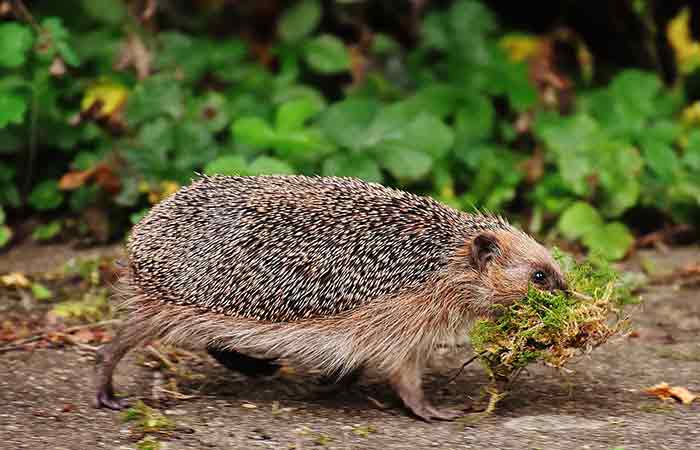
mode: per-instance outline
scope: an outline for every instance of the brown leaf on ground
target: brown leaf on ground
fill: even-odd
[[[697,397],[697,396],[693,394],[687,389],[683,387],[675,386],[671,387],[668,383],[663,382],[654,386],[644,389],[644,392],[658,397],[663,400],[673,399],[687,405],[692,403]]]
[[[96,335],[94,330],[88,329],[82,329],[75,332],[72,336],[76,342],[85,344],[97,341]]]

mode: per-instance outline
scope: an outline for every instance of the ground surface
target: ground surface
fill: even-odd
[[[178,379],[178,390],[195,398],[153,402],[154,386],[162,385],[163,373],[144,366],[144,352],[132,352],[120,366],[116,379],[118,390],[132,398],[139,397],[159,407],[176,425],[176,431],[156,437],[166,449],[336,448],[437,449],[684,449],[700,448],[700,401],[691,405],[667,404],[643,394],[640,389],[665,381],[700,393],[700,297],[697,284],[679,288],[675,285],[651,286],[643,294],[645,306],[634,314],[635,336],[607,345],[570,367],[575,371],[566,377],[549,369],[537,366],[521,377],[511,394],[500,404],[496,414],[470,427],[449,422],[426,424],[407,417],[386,386],[363,383],[333,394],[325,393],[294,372],[272,380],[252,380],[227,371],[207,358],[188,358],[184,364],[189,371],[202,378]],[[136,437],[116,412],[92,409],[92,354],[76,347],[0,353],[0,449],[66,449],[135,448]],[[454,369],[428,378],[428,392],[438,405],[457,405],[467,397],[477,397],[487,381],[480,369],[473,364],[453,383],[446,385]],[[0,273],[16,270],[28,271],[49,269],[75,253],[60,246],[11,252],[0,256]],[[683,248],[665,254],[645,253],[663,270],[700,260],[700,248]]]

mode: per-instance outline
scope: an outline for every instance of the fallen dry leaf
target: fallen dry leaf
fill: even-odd
[[[17,287],[24,288],[29,287],[30,283],[27,277],[23,274],[19,272],[15,272],[0,276],[0,282],[4,285],[8,287]]]
[[[683,387],[675,386],[671,387],[668,383],[663,382],[654,386],[644,389],[644,392],[658,397],[663,400],[673,399],[687,405],[693,402],[698,397],[693,394],[687,389]]]
[[[67,173],[63,175],[59,181],[58,185],[59,189],[64,190],[73,190],[78,188],[84,185],[87,181],[94,173],[94,169],[91,169],[83,171],[72,171]]]
[[[76,331],[72,336],[77,342],[86,344],[95,341],[96,337],[94,331],[89,329],[83,329]]]

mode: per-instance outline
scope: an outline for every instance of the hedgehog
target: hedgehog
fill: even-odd
[[[96,369],[96,405],[120,410],[127,402],[115,396],[112,379],[116,365],[129,350],[146,341],[158,338],[164,343],[206,349],[226,367],[248,374],[273,371],[279,358],[339,379],[361,370],[370,370],[388,382],[410,413],[423,420],[451,420],[461,412],[436,408],[425,398],[421,377],[440,344],[461,341],[476,318],[497,316],[499,308],[524,297],[531,285],[546,290],[567,289],[561,269],[546,248],[498,215],[462,212],[425,197],[353,178],[269,175],[265,176],[202,176],[155,206],[133,229],[127,241],[128,262],[123,269],[121,295],[127,315],[114,339],[99,351]]]

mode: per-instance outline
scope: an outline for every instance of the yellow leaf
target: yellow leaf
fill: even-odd
[[[150,190],[148,194],[148,199],[151,204],[155,204],[158,203],[179,190],[180,186],[177,182],[171,181],[166,180],[161,182],[157,190]]]
[[[162,198],[165,198],[173,194],[179,190],[180,186],[177,182],[171,181],[162,181],[161,184],[162,194]]]
[[[24,274],[18,272],[14,272],[6,275],[0,276],[0,280],[2,284],[8,287],[16,287],[25,288],[30,286],[30,283],[28,279]]]
[[[120,84],[115,82],[103,79],[91,85],[86,91],[81,103],[81,111],[85,112],[93,109],[95,117],[108,117],[118,111],[127,99],[128,93],[127,88]]]
[[[522,34],[511,34],[505,36],[500,40],[499,44],[507,53],[511,60],[518,62],[524,61],[532,56],[537,52],[539,45],[539,39],[535,37]]]
[[[700,66],[700,42],[692,40],[690,28],[690,10],[685,8],[667,24],[667,38],[671,47],[673,48],[677,65],[681,73],[687,74],[693,71]]]
[[[682,115],[682,123],[687,126],[691,126],[693,125],[700,124],[700,101],[696,101],[684,109],[683,108]]]

